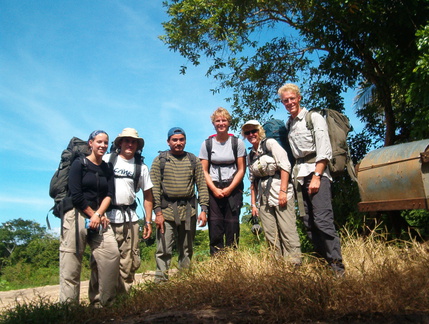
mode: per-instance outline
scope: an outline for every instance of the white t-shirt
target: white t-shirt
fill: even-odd
[[[112,202],[113,205],[132,205],[136,198],[136,193],[134,190],[134,181],[133,179],[135,170],[134,157],[129,160],[124,159],[118,155],[114,168],[115,180],[115,197]],[[137,188],[137,192],[141,189],[144,191],[151,189],[153,185],[150,179],[148,168],[145,164],[142,164],[141,173]],[[122,214],[121,210],[117,209],[114,209],[106,213],[108,218],[113,223],[124,223],[124,221],[129,221],[129,217],[128,213]],[[130,209],[131,211],[131,221],[138,221],[138,216],[136,212]],[[110,157],[110,153],[102,158],[108,163]]]
[[[212,147],[211,162],[209,172],[212,181],[220,182],[221,181],[232,181],[236,172],[237,172],[237,167],[235,162],[234,153],[232,147],[231,135],[226,142],[222,143],[218,142],[214,137],[211,138],[212,142]],[[241,139],[238,139],[237,152],[237,157],[246,157],[246,149],[244,143]],[[205,141],[201,145],[199,156],[200,159],[208,160],[208,154]],[[219,170],[220,172],[221,179],[219,179]]]

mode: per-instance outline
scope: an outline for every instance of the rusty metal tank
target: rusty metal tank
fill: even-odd
[[[361,200],[359,207],[359,211],[385,211],[411,209],[429,209],[429,139],[385,147],[369,152],[360,163],[357,169],[358,181]]]

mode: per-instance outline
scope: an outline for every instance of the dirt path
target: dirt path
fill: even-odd
[[[57,302],[59,298],[59,285],[50,285],[52,286],[47,286],[7,291],[0,291],[0,312],[6,309],[12,308],[18,303],[28,303],[35,300],[39,300],[42,298],[48,300],[52,302]],[[88,293],[88,281],[82,281],[80,289],[80,297],[81,301],[87,299]],[[140,273],[136,274],[136,282],[139,283],[149,279],[154,276],[154,272],[149,272],[144,274]]]

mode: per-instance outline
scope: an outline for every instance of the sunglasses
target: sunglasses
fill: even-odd
[[[248,136],[248,135],[257,133],[258,131],[258,129],[254,129],[249,131],[244,132],[244,135]]]

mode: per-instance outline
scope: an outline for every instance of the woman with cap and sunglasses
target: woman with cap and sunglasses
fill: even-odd
[[[78,158],[72,163],[69,173],[69,181],[68,185],[74,208],[64,214],[62,233],[60,245],[60,302],[79,302],[80,282],[80,276],[82,264],[82,258],[86,243],[90,245],[92,262],[91,271],[97,273],[98,282],[90,282],[89,291],[90,304],[96,307],[110,305],[114,299],[116,295],[119,272],[119,249],[105,213],[114,195],[114,183],[113,172],[102,159],[108,147],[109,139],[106,132],[98,130],[90,134],[88,141],[91,153],[86,158]]]
[[[290,178],[291,166],[286,152],[275,139],[269,138],[267,139],[263,128],[257,120],[249,120],[242,127],[242,134],[252,146],[251,151],[248,156],[248,164],[250,173],[252,216],[259,216],[264,230],[266,239],[272,249],[273,248],[276,254],[283,257],[294,264],[301,264],[301,256],[300,243],[296,225],[296,221],[293,185],[289,180]]]
[[[239,241],[240,226],[239,221],[240,210],[243,203],[243,179],[245,172],[245,165],[246,149],[243,141],[233,136],[228,133],[232,118],[227,110],[220,107],[214,111],[211,117],[212,123],[217,133],[202,143],[199,154],[209,192],[210,199],[208,221],[210,245],[210,253],[213,255],[221,250],[226,246],[237,246]]]

